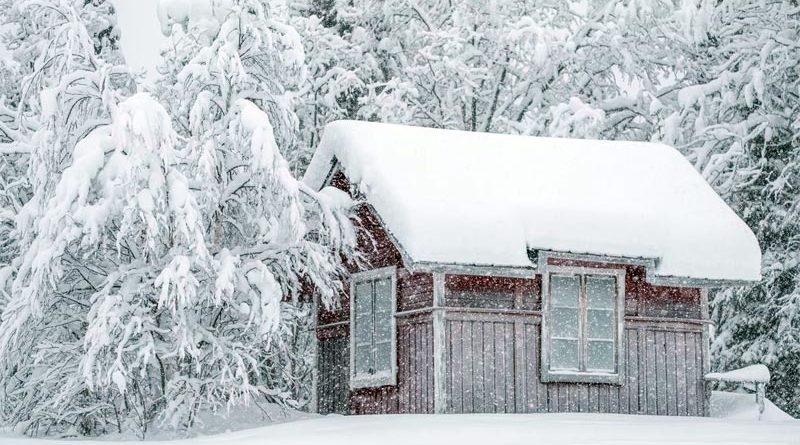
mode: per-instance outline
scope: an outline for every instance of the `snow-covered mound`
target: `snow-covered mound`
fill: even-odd
[[[782,412],[770,402],[760,422],[752,395],[714,392],[712,398],[712,414],[722,418],[676,417],[597,414],[494,414],[329,416],[298,420],[252,429],[174,441],[147,441],[152,445],[210,445],[214,444],[237,445],[410,445],[484,445],[488,444],[519,445],[613,444],[626,445],[657,445],[767,444],[775,445],[800,443],[800,422]],[[75,441],[25,439],[0,431],[0,445],[75,445]],[[119,438],[107,441],[80,441],[80,445],[121,445]]]
[[[758,280],[760,276],[760,249],[753,232],[723,201],[679,152],[665,145],[653,143],[529,137],[435,129],[367,122],[339,121],[327,125],[323,137],[304,179],[310,186],[321,188],[336,158],[350,180],[357,184],[413,261],[520,267],[531,267],[527,248],[651,259],[657,276],[728,280]]]
[[[747,420],[753,420],[759,418],[758,406],[755,401],[755,395],[746,393],[738,393],[719,391],[713,391],[711,401],[711,416],[719,418]],[[791,416],[780,409],[767,399],[765,399],[765,408],[764,412],[761,416],[761,420],[766,421],[796,421]]]

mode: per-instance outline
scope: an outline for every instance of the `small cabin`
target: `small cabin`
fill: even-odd
[[[445,130],[365,122],[341,121],[329,124],[303,180],[314,189],[347,194],[353,201],[352,214],[362,261],[350,271],[349,284],[337,307],[316,306],[316,409],[321,413],[369,414],[392,413],[484,413],[585,412],[689,416],[708,416],[710,391],[702,378],[709,370],[709,322],[708,289],[750,283],[760,279],[760,249],[753,233],[676,149],[657,143],[543,138]]]

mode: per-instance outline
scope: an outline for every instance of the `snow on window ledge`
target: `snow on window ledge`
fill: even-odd
[[[565,371],[543,370],[542,375],[542,381],[546,383],[581,383],[600,384],[623,385],[623,378],[621,373],[588,372]]]
[[[350,385],[351,389],[356,389],[371,388],[385,386],[393,386],[397,384],[396,379],[396,372],[392,371],[383,372],[374,374],[359,374],[351,377]]]

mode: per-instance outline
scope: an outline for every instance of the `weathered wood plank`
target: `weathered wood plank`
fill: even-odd
[[[495,412],[508,412],[506,405],[506,387],[513,384],[506,381],[506,355],[504,337],[506,323],[492,323],[491,331],[493,348],[492,355],[492,367],[495,378],[491,389],[494,402]]]
[[[672,416],[677,415],[677,394],[676,375],[677,371],[675,365],[675,357],[676,353],[675,346],[675,332],[665,332],[665,366],[666,380],[665,384],[666,390],[666,414]]]
[[[410,396],[409,400],[412,413],[418,413],[419,400],[420,396],[419,392],[419,373],[422,369],[419,365],[420,361],[419,334],[417,330],[412,328],[410,334],[410,354],[412,358],[412,364],[410,367],[411,379]]]
[[[619,412],[624,413],[634,413],[638,412],[638,353],[638,330],[632,329],[626,329],[625,363],[624,363],[626,375],[625,383],[620,392],[620,405]]]
[[[444,322],[445,336],[445,344],[444,342],[446,364],[445,368],[446,374],[446,382],[445,380],[447,399],[445,412],[453,412],[452,407],[453,389],[454,385],[452,368],[453,356],[454,351],[452,347],[453,343],[452,332],[452,325],[446,318]]]
[[[424,370],[420,374],[420,383],[421,401],[417,412],[422,413],[432,412],[433,402],[432,397],[433,393],[433,389],[431,384],[433,380],[432,373],[432,359],[431,331],[427,325],[420,325],[419,329],[421,337],[421,349],[423,353],[420,363]]]
[[[526,407],[526,412],[545,412],[547,409],[547,400],[546,387],[540,378],[540,359],[539,355],[541,350],[539,340],[540,326],[535,324],[525,324],[525,329],[527,342],[525,349],[530,358],[526,361],[526,383],[531,388],[526,393],[527,400]]]
[[[697,384],[698,376],[696,346],[695,334],[686,334],[686,364],[687,386],[686,390],[687,394],[687,410],[690,416],[701,416],[700,405],[697,399],[698,394],[697,391],[698,389]]]
[[[424,352],[423,361],[424,371],[422,374],[423,381],[422,388],[424,402],[421,406],[421,413],[434,413],[434,368],[433,345],[433,328],[432,324],[420,324],[423,338],[423,348]]]
[[[526,387],[523,380],[517,383],[516,370],[516,362],[518,358],[515,351],[514,334],[514,323],[506,323],[504,328],[503,337],[504,348],[507,354],[505,358],[506,366],[506,375],[505,379],[508,384],[505,390],[505,395],[507,412],[520,412],[516,407],[516,398],[515,391],[518,386]]]
[[[522,320],[514,320],[513,325],[510,326],[511,330],[511,339],[513,342],[512,348],[514,352],[513,356],[514,376],[514,406],[515,412],[525,412],[525,393],[526,385],[525,366],[528,359],[528,352],[525,346],[524,325]]]
[[[609,411],[610,400],[609,399],[609,385],[597,385],[597,399],[596,412],[603,413],[608,413]]]
[[[706,349],[706,334],[695,334],[696,346],[695,345],[696,352],[697,368],[698,372],[697,387],[698,387],[697,396],[699,415],[704,416],[708,415],[709,409],[707,405],[706,392],[706,388],[704,380],[702,377],[707,371],[707,358],[705,357]]]
[[[579,409],[579,412],[597,412],[599,393],[599,389],[598,385],[590,385],[582,384],[578,387],[580,388]]]
[[[484,412],[493,413],[497,411],[495,392],[496,379],[495,370],[495,356],[493,322],[482,323],[482,330],[481,334],[483,355],[483,364],[482,371],[484,378],[483,392],[484,400]]]
[[[688,415],[687,404],[687,379],[688,371],[686,367],[686,354],[685,333],[675,333],[676,375],[676,382],[677,410],[676,414],[680,416],[684,416]]]
[[[655,332],[651,331],[645,331],[645,346],[646,354],[644,386],[646,389],[647,405],[646,413],[650,415],[657,415],[657,390],[656,367],[656,347]]]
[[[448,371],[453,382],[450,388],[450,404],[452,412],[459,413],[463,413],[463,371],[464,367],[463,352],[463,344],[462,322],[458,321],[448,321],[451,333],[451,361],[448,365]]]
[[[398,324],[397,329],[397,368],[398,390],[398,403],[400,412],[409,412],[408,397],[408,368],[407,338],[408,326],[402,326]]]
[[[464,412],[469,413],[475,412],[473,391],[474,379],[473,370],[474,366],[473,341],[473,322],[469,321],[465,321],[462,325],[462,329],[464,334],[464,339],[462,351],[464,363],[463,372],[464,377],[463,399],[463,408]]]
[[[665,361],[666,352],[665,349],[665,333],[662,331],[655,331],[655,337],[656,377],[657,401],[657,414],[662,415],[667,414],[667,403],[668,397],[666,384],[667,380]]]
[[[620,413],[620,398],[622,387],[620,386],[612,385],[608,387],[609,395],[609,402],[608,407],[609,413]]]
[[[484,365],[485,357],[484,353],[483,330],[484,323],[475,321],[473,324],[473,358],[475,361],[473,368],[473,388],[474,412],[487,412],[487,406],[485,386],[486,379]]]

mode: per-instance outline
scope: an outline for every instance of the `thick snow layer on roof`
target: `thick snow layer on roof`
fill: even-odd
[[[360,188],[388,228],[414,262],[428,262],[521,267],[531,267],[527,249],[537,249],[656,260],[655,275],[720,280],[756,280],[760,278],[760,250],[754,234],[677,151],[663,144],[531,137],[468,132],[353,121],[337,121],[326,126],[324,135],[304,179],[312,187],[322,187],[334,159],[338,160],[346,176]]]

